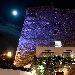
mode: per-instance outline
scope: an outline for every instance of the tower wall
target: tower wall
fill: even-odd
[[[25,19],[21,33],[21,35],[19,39],[19,41],[17,49],[17,53],[20,52],[21,56],[23,55],[27,55],[25,54],[33,52],[35,53],[36,49],[36,47],[40,46],[43,47],[54,47],[54,41],[61,41],[62,43],[62,47],[74,47],[75,45],[75,40],[74,42],[75,38],[75,10],[73,9],[62,9],[56,8],[49,6],[42,6],[40,7],[33,7],[27,8],[26,13]]]

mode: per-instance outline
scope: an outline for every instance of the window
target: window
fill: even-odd
[[[57,34],[58,33],[58,29],[54,29],[54,33],[52,34]]]
[[[61,47],[62,45],[61,41],[55,41],[55,47]]]

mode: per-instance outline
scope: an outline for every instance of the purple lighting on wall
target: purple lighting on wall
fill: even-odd
[[[26,12],[25,20],[23,26],[21,33],[21,34],[18,45],[17,50],[17,51],[26,52],[34,52],[36,51],[36,47],[38,46],[47,47],[53,47],[54,45],[54,41],[60,41],[62,42],[62,46],[69,46],[67,47],[72,46],[72,48],[75,44],[74,40],[75,38],[75,10],[73,9],[62,9],[54,8],[50,6],[42,6],[40,7],[32,7],[27,9]]]

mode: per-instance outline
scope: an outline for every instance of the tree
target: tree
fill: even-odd
[[[75,65],[72,65],[71,68],[68,69],[68,75],[75,75]]]

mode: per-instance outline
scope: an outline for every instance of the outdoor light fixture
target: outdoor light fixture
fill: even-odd
[[[7,55],[9,57],[13,56],[12,55],[12,52],[8,52]]]

